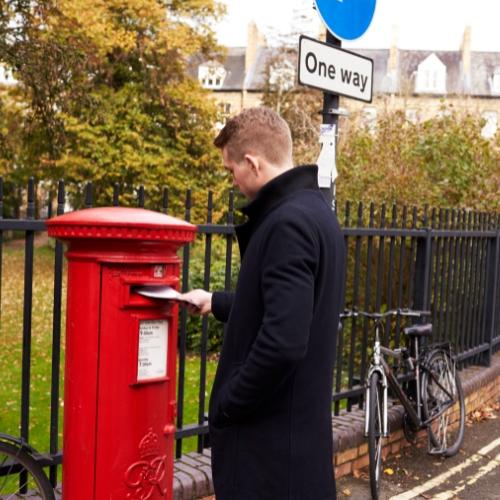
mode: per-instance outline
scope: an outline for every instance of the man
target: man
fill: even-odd
[[[236,229],[242,262],[235,293],[194,290],[180,297],[195,301],[201,308],[188,305],[190,312],[213,313],[216,318],[228,324],[210,401],[209,420],[214,486],[217,500],[332,500],[336,498],[333,463],[331,401],[336,339],[339,319],[341,290],[344,285],[345,265],[344,241],[335,215],[318,188],[316,165],[293,168],[291,134],[286,122],[272,111],[263,107],[248,109],[229,120],[213,143],[221,150],[225,168],[233,175],[233,182],[251,202],[241,209],[249,220]]]

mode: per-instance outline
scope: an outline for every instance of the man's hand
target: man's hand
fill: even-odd
[[[185,294],[179,294],[178,299],[182,305],[192,314],[205,315],[211,312],[212,308],[212,293],[206,291],[201,289],[197,289],[189,291]],[[189,300],[195,304],[188,302],[184,300]]]

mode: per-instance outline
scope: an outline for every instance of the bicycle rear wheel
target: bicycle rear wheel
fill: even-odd
[[[370,387],[369,408],[367,408],[369,415],[369,426],[368,430],[369,436],[369,458],[370,480],[371,494],[373,500],[378,500],[380,493],[382,466],[381,468],[382,460],[383,420],[383,389],[379,372],[373,372],[370,378]]]
[[[42,467],[34,460],[32,456],[18,447],[0,440],[0,500],[5,500],[35,497],[44,500],[55,500],[55,496],[54,491]]]
[[[429,453],[438,453],[446,457],[453,456],[458,452],[464,436],[465,424],[466,419],[464,397],[460,381],[453,362],[449,355],[442,351],[436,351],[430,356],[428,370],[424,371],[422,378],[422,407],[424,420],[428,420],[442,412],[428,427],[428,435],[432,448]],[[451,402],[450,395],[454,397],[455,403],[443,411]]]

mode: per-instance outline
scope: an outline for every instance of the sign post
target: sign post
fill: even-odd
[[[339,110],[339,95],[326,92],[324,92],[323,104],[323,108],[320,113],[323,115],[322,123],[325,125],[331,125],[333,130],[334,136],[332,139],[334,146],[334,151],[333,158],[331,158],[332,164],[332,173],[336,168],[336,158],[338,126],[339,114],[330,112],[330,110]],[[335,210],[337,209],[335,199],[335,180],[331,175],[329,181],[324,180],[326,183],[321,182],[320,188],[328,204]],[[334,46],[341,47],[341,41],[337,38],[329,31],[327,31],[326,38],[326,42]],[[329,157],[327,161],[331,161]],[[325,184],[329,182],[329,185]]]
[[[341,40],[355,40],[364,34],[371,23],[375,10],[376,0],[314,0],[315,7],[327,28],[326,43],[331,46],[341,49]],[[299,84],[320,88],[324,90],[323,108],[320,112],[323,117],[323,122],[320,141],[324,146],[318,162],[320,168],[319,183],[326,200],[335,209],[336,152],[337,146],[339,107],[339,95],[344,93],[301,81],[302,74],[299,60]],[[314,59],[310,56],[309,63],[309,70],[313,67]],[[366,102],[371,102],[371,74],[369,98]],[[331,71],[329,77],[333,82],[331,75],[336,77],[336,67],[335,72]],[[329,176],[327,164],[331,164]],[[360,97],[348,96],[356,99]],[[333,65],[329,64],[327,70]]]

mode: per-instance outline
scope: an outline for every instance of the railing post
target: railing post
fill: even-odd
[[[32,331],[32,313],[33,291],[33,273],[34,251],[34,230],[26,231],[25,244],[24,294],[23,323],[22,375],[21,406],[21,437],[28,441],[29,437],[30,393],[31,357]],[[29,180],[27,203],[27,220],[34,220],[34,180],[32,176]]]
[[[481,354],[479,361],[480,365],[489,367],[491,363],[494,337],[494,328],[496,319],[498,280],[499,266],[500,240],[500,230],[497,229],[496,235],[489,240],[488,250],[486,280],[486,289],[485,320],[484,324],[485,332],[484,341],[489,344],[489,349]]]
[[[187,339],[187,312],[185,307],[181,307],[180,316],[179,338],[178,343],[179,347],[178,386],[178,402],[177,425],[177,429],[182,429],[184,422],[184,399],[185,383],[186,361]],[[182,276],[182,293],[188,292],[189,288],[189,272],[190,250],[190,244],[184,245],[183,253]],[[191,190],[189,187],[186,193],[185,210],[185,218],[186,222],[191,222],[191,210],[192,206],[191,197]],[[181,458],[182,454],[182,439],[177,439],[176,444],[176,458]]]
[[[54,276],[53,330],[52,341],[52,361],[51,394],[50,441],[50,452],[53,457],[59,452],[59,394],[60,372],[61,336],[61,329],[62,293],[63,271],[63,244],[56,240],[55,247]],[[65,196],[64,181],[60,179],[58,184],[57,207],[57,216],[64,214]],[[57,465],[50,467],[50,473],[49,473],[51,484],[55,487],[57,483]]]
[[[431,264],[431,261],[432,230],[428,227],[427,214],[425,212],[424,221],[424,228],[426,231],[426,236],[418,238],[417,245],[415,272],[415,291],[413,308],[416,310],[429,310],[430,306]]]

